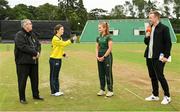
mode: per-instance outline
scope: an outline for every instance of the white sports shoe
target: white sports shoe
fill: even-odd
[[[152,93],[152,95],[144,99],[147,101],[158,101],[159,99],[159,97],[158,96],[154,96]]]
[[[170,103],[171,102],[171,98],[167,96],[164,96],[163,100],[162,100],[161,104],[164,104],[165,105]]]
[[[53,94],[50,95],[56,96],[60,96],[65,94],[62,92],[57,92]]]
[[[105,91],[101,90],[96,94],[99,96],[101,96],[105,94]]]
[[[114,95],[113,92],[109,91],[108,91],[106,95],[108,97],[110,97]]]

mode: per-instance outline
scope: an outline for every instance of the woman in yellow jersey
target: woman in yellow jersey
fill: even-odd
[[[66,54],[64,52],[64,47],[68,46],[69,45],[74,42],[75,39],[76,41],[76,37],[73,37],[73,38],[66,41],[63,41],[61,36],[63,35],[64,31],[64,27],[61,25],[59,24],[55,26],[54,31],[54,35],[52,41],[52,50],[50,56],[49,62],[50,66],[50,81],[51,95],[56,96],[64,95],[63,94],[63,92],[59,91],[59,71],[60,73],[61,66],[62,60],[61,62],[62,57],[66,57]]]

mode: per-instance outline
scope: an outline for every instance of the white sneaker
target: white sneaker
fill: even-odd
[[[108,97],[110,97],[114,95],[113,92],[109,91],[108,91],[106,95]]]
[[[171,98],[167,96],[164,96],[163,100],[162,100],[161,104],[164,104],[165,105],[170,103],[171,102]]]
[[[53,94],[50,95],[56,96],[60,96],[65,94],[62,92],[57,92]]]
[[[96,94],[99,96],[101,96],[105,94],[105,91],[101,90]]]
[[[154,96],[152,93],[152,95],[144,99],[147,101],[158,101],[159,99],[159,97],[158,96]]]

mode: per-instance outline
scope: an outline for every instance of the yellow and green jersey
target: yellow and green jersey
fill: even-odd
[[[60,38],[56,36],[54,36],[52,40],[52,49],[50,54],[50,58],[59,59],[61,59],[63,57],[64,51],[64,47],[70,45],[72,43],[71,40],[63,41],[61,36]]]
[[[101,36],[97,37],[96,41],[99,45],[99,52],[104,53],[107,51],[108,47],[108,42],[113,39],[109,36],[111,35],[107,35],[105,36]]]

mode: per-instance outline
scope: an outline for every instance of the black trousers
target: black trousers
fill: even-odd
[[[38,64],[16,64],[17,75],[18,79],[18,83],[19,95],[19,99],[22,100],[26,100],[25,92],[27,79],[28,77],[29,76],[31,84],[32,92],[34,98],[35,98],[39,97],[38,82],[39,84],[38,79]]]
[[[151,79],[152,86],[153,92],[152,90],[153,95],[158,96],[159,96],[159,88],[158,81],[159,81],[161,85],[164,92],[164,95],[170,97],[169,88],[167,81],[164,75],[164,71],[165,63],[163,63],[157,59],[150,59],[146,58],[146,62],[148,69],[149,75]]]
[[[57,92],[59,92],[59,74],[61,67],[61,63],[62,63],[61,59],[56,59],[50,58],[49,62],[50,66],[50,84],[51,94],[53,94]]]
[[[113,91],[113,83],[112,68],[113,58],[111,53],[110,52],[109,56],[107,56],[103,62],[101,62],[97,61],[98,65],[99,78],[100,82],[100,89],[105,91],[105,86],[107,82],[107,87],[108,91],[114,92]],[[101,54],[98,55],[101,56]]]

